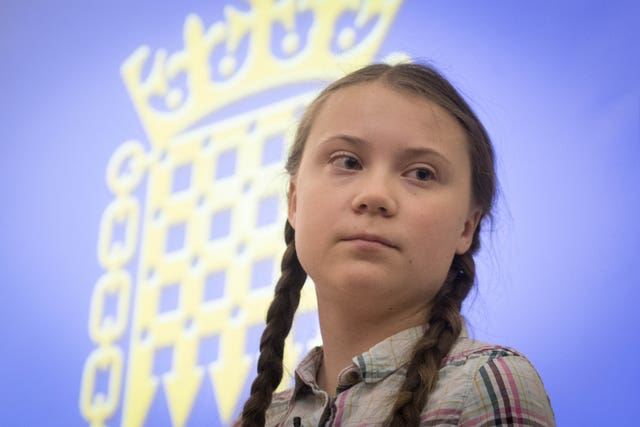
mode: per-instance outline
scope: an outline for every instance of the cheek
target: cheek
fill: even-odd
[[[417,233],[418,239],[416,243],[422,247],[422,253],[426,258],[430,264],[433,263],[437,264],[450,262],[454,255],[464,222],[458,215],[451,215],[449,210],[436,210],[434,209],[420,215],[414,223],[413,230],[422,230],[422,233]]]
[[[305,234],[312,230],[318,226],[318,217],[323,207],[317,198],[309,197],[305,194],[298,197],[298,202],[295,216],[296,218],[296,232],[298,229]]]
[[[335,218],[339,213],[337,209],[339,196],[333,188],[328,185],[324,185],[317,179],[315,180],[304,177],[304,183],[298,191],[297,196],[296,223],[298,227],[302,226],[306,228],[323,227],[332,222],[327,218]]]
[[[296,222],[297,222],[295,230],[295,242],[297,257],[301,265],[307,274],[309,274],[309,269],[310,267],[307,261],[309,259],[313,259],[313,253],[309,253],[313,250],[313,245],[309,245],[309,237],[307,231],[308,230],[307,225],[304,221],[299,221],[297,218]]]
[[[321,220],[326,216],[323,210],[323,205],[322,201],[314,197],[306,197],[308,193],[298,195],[296,212],[295,213],[295,235],[296,249],[299,261],[307,273],[311,275],[314,269],[311,261],[315,260],[318,256],[318,252],[321,245],[321,240],[322,234],[318,231],[327,228]]]

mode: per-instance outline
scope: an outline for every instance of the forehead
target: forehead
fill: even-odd
[[[400,148],[408,145],[433,149],[442,152],[445,156],[468,162],[467,141],[465,133],[455,117],[437,104],[425,98],[393,87],[380,81],[352,85],[340,89],[329,95],[316,112],[307,143],[312,145],[340,134],[353,136],[371,143],[383,143]]]

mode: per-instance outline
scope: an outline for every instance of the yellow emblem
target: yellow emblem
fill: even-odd
[[[105,272],[95,285],[90,307],[89,334],[96,347],[85,361],[80,394],[80,411],[91,426],[103,426],[121,409],[121,426],[142,426],[159,389],[163,389],[173,426],[186,426],[197,396],[205,386],[211,387],[220,421],[227,424],[240,405],[257,359],[257,337],[250,331],[261,331],[284,247],[282,231],[286,215],[284,160],[299,115],[317,91],[317,87],[373,60],[395,14],[401,0],[281,1],[251,0],[248,12],[225,7],[225,20],[205,28],[199,16],[189,15],[184,26],[184,49],[172,53],[140,47],[121,66],[124,81],[149,139],[150,147],[133,140],[123,143],[112,156],[107,167],[107,183],[115,198],[104,211],[99,233],[98,259]],[[291,373],[301,355],[317,342],[316,333],[296,333],[296,323],[286,345],[285,364]],[[315,311],[314,292],[305,286],[298,316]],[[97,379],[101,372],[106,379],[105,390],[98,390]]]

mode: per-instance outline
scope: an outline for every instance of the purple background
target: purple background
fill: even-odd
[[[640,8],[634,1],[509,2],[413,1],[403,3],[379,52],[381,56],[398,49],[435,64],[468,96],[492,134],[497,149],[502,190],[494,231],[484,243],[478,292],[467,311],[476,338],[512,345],[527,354],[539,370],[550,395],[559,426],[628,425],[628,414],[639,402],[637,369],[639,276],[633,269],[638,263],[639,220],[640,91],[637,18]],[[176,50],[182,46],[182,27],[187,13],[196,12],[208,26],[222,17],[220,3],[190,0],[169,2],[0,1],[0,261],[0,412],[3,425],[85,425],[78,408],[82,367],[93,346],[87,331],[90,295],[101,270],[95,257],[100,216],[111,199],[104,179],[107,160],[125,139],[147,140],[120,77],[119,66],[140,45]],[[157,403],[146,424],[170,425],[165,405]],[[216,414],[196,412],[188,425],[217,425]],[[119,425],[119,412],[108,425]]]

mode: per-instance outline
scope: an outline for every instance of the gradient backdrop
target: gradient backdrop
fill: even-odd
[[[502,193],[493,230],[482,251],[478,290],[465,309],[475,338],[511,345],[525,353],[536,365],[549,392],[559,426],[631,425],[629,416],[640,401],[637,355],[640,349],[638,256],[640,192],[640,67],[638,18],[640,6],[634,1],[485,2],[405,0],[399,8],[375,58],[398,50],[436,65],[467,95],[493,136],[498,156]],[[182,31],[186,16],[195,12],[207,26],[222,19],[224,2],[206,1],[0,1],[0,403],[0,424],[8,426],[87,426],[79,408],[83,368],[95,345],[88,332],[91,297],[102,270],[97,258],[98,233],[103,211],[113,198],[105,181],[107,163],[118,146],[129,139],[149,143],[122,79],[119,66],[141,45],[175,51],[183,47]],[[221,424],[210,388],[201,392],[185,424],[193,426]],[[157,393],[144,425],[167,426],[172,424],[162,390]],[[121,401],[107,425],[121,425]],[[246,10],[245,1],[227,2]]]

